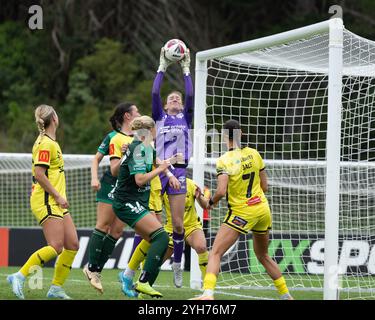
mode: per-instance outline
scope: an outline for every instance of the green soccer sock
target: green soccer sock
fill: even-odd
[[[111,235],[107,234],[104,238],[103,240],[102,251],[99,260],[99,272],[101,272],[105,264],[111,256],[116,244],[118,239],[113,238]]]
[[[102,252],[103,244],[103,240],[106,235],[107,234],[103,232],[95,228],[90,238],[89,245],[88,243],[89,251],[89,262],[88,267],[91,272],[99,272],[100,266],[100,259]]]
[[[163,258],[168,247],[169,239],[169,235],[165,232],[164,228],[160,228],[152,233],[150,236],[151,241],[150,242],[150,247],[148,251],[142,275],[141,274],[140,281],[143,282],[148,282],[152,286],[156,279],[158,275],[160,270],[160,266],[161,266],[163,262]]]

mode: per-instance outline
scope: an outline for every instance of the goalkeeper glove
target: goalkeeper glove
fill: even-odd
[[[191,50],[187,49],[186,53],[183,59],[178,62],[180,63],[183,73],[184,74],[190,74],[190,60],[191,62],[190,55],[190,51]]]
[[[164,48],[161,48],[160,57],[159,67],[157,71],[158,72],[163,71],[161,72],[166,72],[167,69],[169,65],[173,63],[173,61],[168,60],[165,56]]]

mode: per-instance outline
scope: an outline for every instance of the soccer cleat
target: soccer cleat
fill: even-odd
[[[47,294],[47,298],[55,298],[67,300],[71,300],[72,298],[66,294],[62,287],[52,285],[49,290]]]
[[[92,286],[101,293],[103,293],[103,288],[101,282],[101,274],[98,272],[93,272],[89,270],[87,266],[86,265],[83,269],[83,272],[86,276]]]
[[[190,300],[214,300],[214,297],[211,295],[202,295],[200,296],[199,296],[189,299]]]
[[[20,299],[25,299],[23,292],[24,279],[22,279],[15,273],[10,275],[7,278],[8,283],[12,286],[12,290],[16,297]]]
[[[122,292],[127,296],[131,298],[139,297],[137,292],[133,290],[133,283],[132,279],[124,275],[125,274],[121,271],[118,275],[119,280],[122,286]]]
[[[150,283],[144,283],[137,281],[134,287],[134,288],[136,292],[141,293],[148,295],[152,297],[159,298],[163,297],[163,295],[159,292],[152,288],[149,284]]]
[[[183,272],[181,268],[181,263],[177,263],[173,262],[172,267],[172,268],[174,275],[174,284],[177,288],[181,288],[182,287],[183,277]]]

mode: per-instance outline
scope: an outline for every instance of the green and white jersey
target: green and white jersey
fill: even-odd
[[[98,148],[97,151],[98,152],[104,155],[104,156],[109,155],[110,143],[111,139],[118,133],[114,130],[109,133],[106,136]],[[101,182],[104,182],[108,184],[113,185],[116,183],[116,177],[113,177],[111,173],[110,169],[109,169],[104,172],[102,179],[101,177]]]
[[[150,182],[140,187],[135,183],[135,174],[143,174],[152,171],[153,162],[156,157],[155,151],[152,146],[145,146],[140,140],[133,140],[125,154],[122,160],[116,186],[114,193],[114,202],[120,203],[133,202],[138,201],[143,206],[148,209],[149,208],[150,186]]]

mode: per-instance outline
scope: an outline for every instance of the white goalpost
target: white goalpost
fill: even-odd
[[[321,291],[323,299],[375,299],[375,174],[375,42],[360,37],[345,29],[340,18],[333,19],[313,25],[267,37],[214,49],[198,52],[196,58],[193,179],[201,186],[206,185],[214,192],[216,187],[215,161],[225,150],[220,138],[222,123],[231,118],[238,120],[245,135],[243,143],[257,149],[265,160],[270,189],[267,194],[273,216],[273,227],[271,232],[269,254],[279,265],[291,290]],[[265,289],[272,288],[272,282],[253,254],[251,235],[241,238],[223,257],[218,282],[220,288],[240,288]],[[226,200],[211,212],[209,247],[212,244],[215,234],[226,213]],[[190,284],[192,288],[200,288],[202,282],[196,254],[192,251]],[[203,211],[197,207],[199,214]]]

